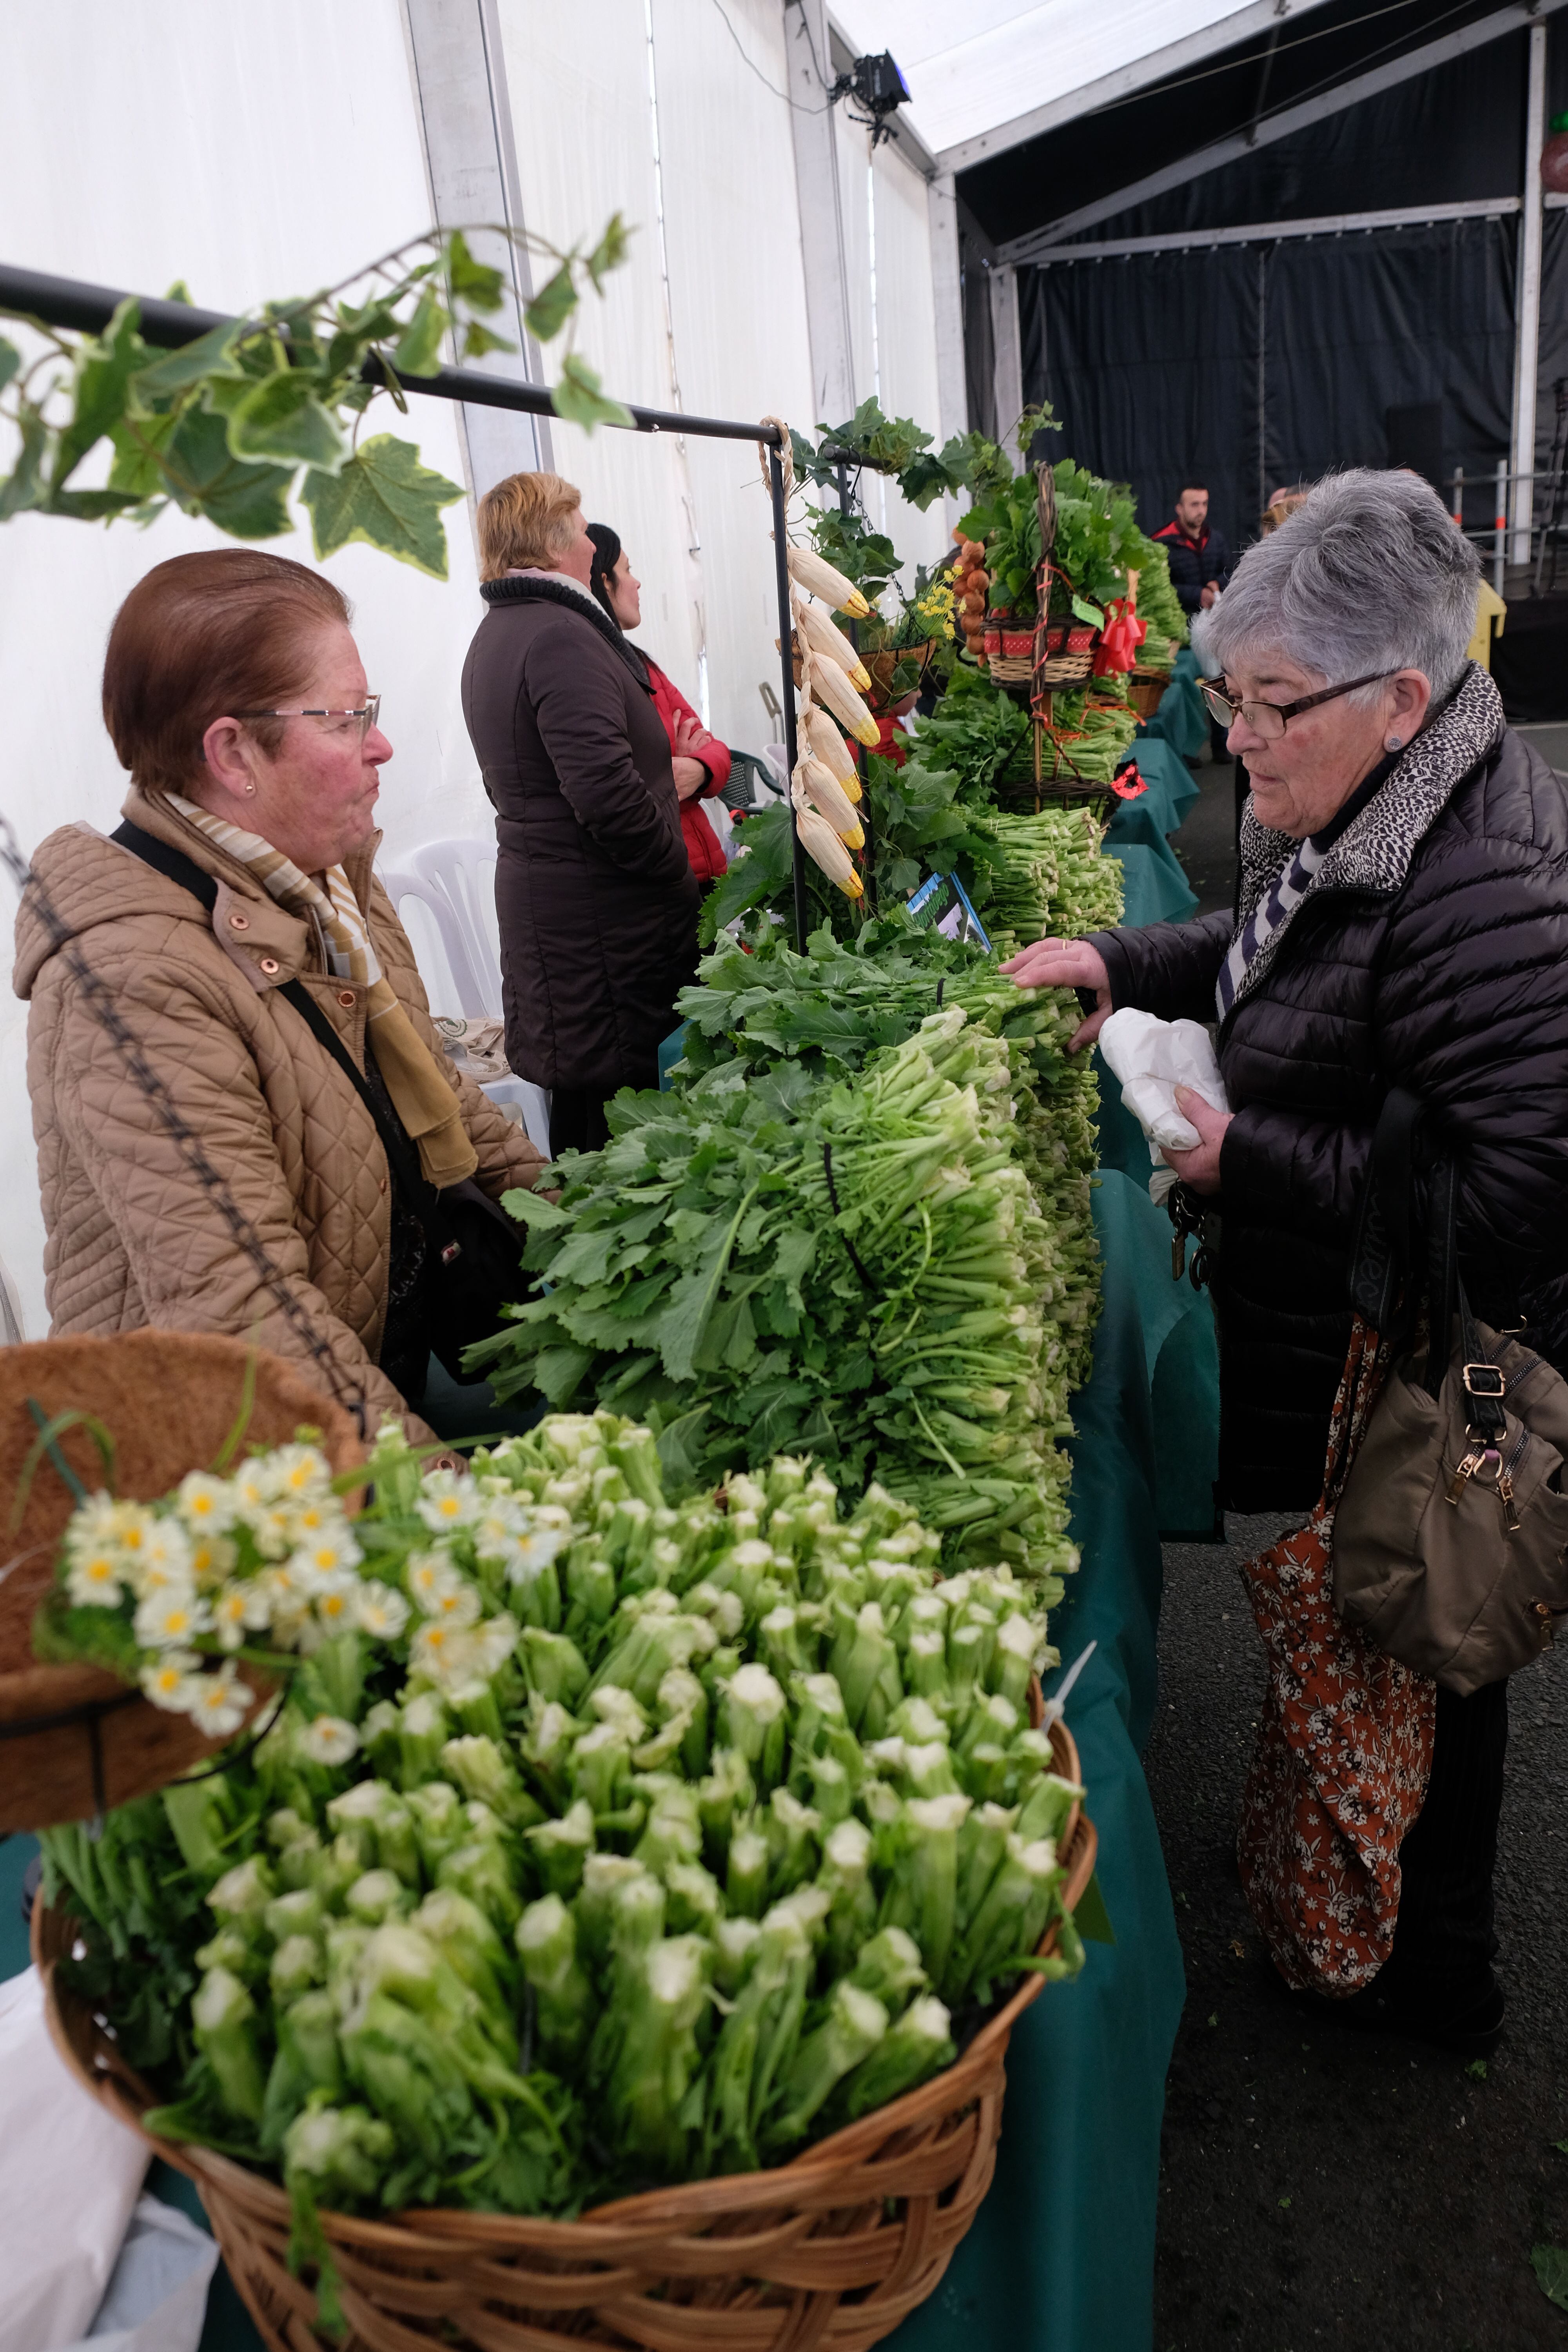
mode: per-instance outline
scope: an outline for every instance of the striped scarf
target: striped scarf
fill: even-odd
[[[1234,1003],[1247,968],[1268,939],[1285,923],[1304,897],[1331,845],[1328,839],[1314,835],[1302,841],[1280,875],[1272,883],[1247,920],[1237,933],[1217,978],[1215,994],[1217,1015],[1222,1022]]]
[[[382,971],[364,915],[342,866],[333,866],[320,879],[305,874],[275,846],[173,792],[167,794],[170,804],[227,856],[248,868],[274,900],[315,926],[331,975],[366,988],[367,1041],[399,1119],[416,1149],[426,1181],[439,1189],[474,1175],[479,1159],[464,1125],[457,1096]]]
[[[1216,981],[1215,996],[1217,1016],[1222,1022],[1235,1003],[1249,967],[1289,919],[1307,894],[1329,853],[1392,774],[1404,754],[1391,752],[1371,771],[1331,820],[1314,835],[1301,841],[1237,932]]]

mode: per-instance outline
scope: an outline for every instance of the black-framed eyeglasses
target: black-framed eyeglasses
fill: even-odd
[[[238,711],[233,714],[237,719],[246,719],[309,717],[330,720],[351,721],[357,723],[359,742],[363,745],[366,736],[378,723],[382,697],[371,694],[363,706],[353,709],[306,708],[300,709]]]
[[[1200,682],[1201,696],[1214,719],[1228,730],[1238,716],[1263,740],[1278,740],[1284,735],[1289,719],[1363,687],[1398,674],[1389,672],[1372,674],[1310,694],[1282,706],[1265,701],[1234,699],[1212,681]]]

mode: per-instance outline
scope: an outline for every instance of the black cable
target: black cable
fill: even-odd
[[[780,90],[772,83],[747,53],[732,23],[722,5],[722,0],[712,1],[743,61],[770,94],[795,110],[810,115],[820,115],[828,111],[832,100],[822,107],[805,107],[791,98],[786,90]],[[812,47],[812,58],[819,83],[823,80]],[[810,28],[803,12],[803,17],[810,47]]]

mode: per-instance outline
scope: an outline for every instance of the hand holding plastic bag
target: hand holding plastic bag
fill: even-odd
[[[1122,1102],[1149,1137],[1152,1162],[1162,1165],[1162,1148],[1185,1151],[1198,1147],[1203,1138],[1175,1105],[1175,1088],[1182,1085],[1194,1090],[1218,1111],[1228,1113],[1230,1107],[1207,1029],[1193,1020],[1162,1021],[1153,1015],[1128,1008],[1112,1013],[1100,1032],[1099,1043],[1107,1064],[1122,1085]]]

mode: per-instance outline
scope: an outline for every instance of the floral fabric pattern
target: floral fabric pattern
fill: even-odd
[[[1268,1685],[1242,1804],[1237,1856],[1248,1905],[1281,1975],[1293,1989],[1347,1996],[1372,1979],[1391,1954],[1400,1897],[1399,1847],[1424,1803],[1432,1759],[1436,1685],[1382,1653],[1337,1617],[1332,1601],[1332,1529],[1338,1499],[1387,1369],[1390,1349],[1357,1315],[1331,1420],[1323,1493],[1306,1525],[1244,1565],[1242,1578],[1268,1657]]]

